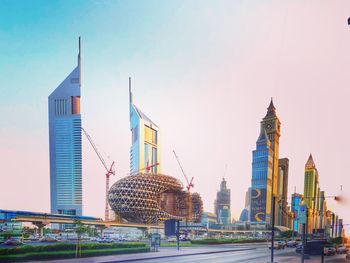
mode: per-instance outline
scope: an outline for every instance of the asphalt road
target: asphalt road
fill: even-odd
[[[137,260],[131,262],[156,263],[165,263],[179,263],[177,262],[186,263],[194,263],[198,262],[203,263],[244,263],[264,263],[270,262],[270,250],[266,247],[258,247],[254,250],[238,251],[211,254],[197,255],[192,255],[176,257],[154,259],[144,260]],[[285,249],[276,251],[275,256],[275,262],[282,263],[301,263],[300,256],[295,253],[295,248],[287,248]],[[325,262],[330,263],[350,263],[350,261],[345,260],[345,255],[338,255],[334,256],[325,257]],[[320,263],[321,261],[320,257],[313,257],[304,261],[306,263]]]

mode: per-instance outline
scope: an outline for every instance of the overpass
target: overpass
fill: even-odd
[[[64,224],[74,224],[78,220],[85,225],[90,225],[104,227],[108,228],[113,226],[116,227],[130,227],[137,228],[142,230],[157,229],[162,229],[164,228],[163,224],[157,225],[142,224],[132,223],[128,223],[112,221],[104,221],[100,218],[93,217],[87,216],[65,215],[61,214],[55,214],[36,212],[25,211],[3,210],[0,209],[0,222],[29,222],[35,225],[39,228],[40,236],[42,233],[43,227],[49,224],[55,223]]]
[[[157,225],[130,223],[111,221],[104,221],[100,218],[87,216],[80,216],[72,215],[56,214],[37,212],[24,211],[16,210],[0,210],[0,222],[28,222],[33,224],[38,227],[40,235],[42,235],[43,228],[47,225],[52,223],[67,224],[74,224],[78,220],[85,225],[90,225],[99,227],[128,227],[137,228],[142,230],[159,229],[164,229],[164,224],[162,223]],[[240,233],[244,234],[251,233],[270,233],[270,230],[239,230],[217,229],[209,229],[197,223],[192,224],[190,222],[188,226],[182,225],[181,224],[180,228],[186,228],[196,230],[201,232],[214,233],[228,234],[233,233]]]

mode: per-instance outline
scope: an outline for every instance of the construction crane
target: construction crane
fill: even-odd
[[[187,219],[190,221],[192,218],[192,197],[190,191],[190,189],[194,187],[193,180],[194,178],[192,177],[190,181],[189,181],[187,176],[180,162],[179,158],[174,150],[173,151],[174,155],[181,169],[182,173],[184,176],[187,183],[187,186],[186,186],[188,194],[188,210]]]
[[[135,171],[127,174],[130,175],[134,175],[142,171],[145,171],[145,169],[147,173],[149,173],[152,167],[158,166],[160,164],[158,163],[154,163],[156,164],[149,165],[149,163],[148,161],[146,167],[143,168],[138,170],[139,171]]]
[[[109,205],[108,201],[109,183],[109,179],[111,175],[115,175],[114,164],[116,163],[113,161],[109,168],[101,155],[98,150],[96,146],[90,136],[86,131],[84,128],[81,128],[94,150],[100,160],[106,171],[106,175],[105,173],[106,179],[106,184],[105,203],[105,221],[109,221]]]

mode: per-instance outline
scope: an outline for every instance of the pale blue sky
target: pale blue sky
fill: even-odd
[[[245,192],[251,181],[251,154],[259,133],[259,122],[265,114],[270,98],[273,96],[282,125],[280,156],[290,158],[290,192],[296,187],[300,193],[303,189],[304,166],[311,151],[319,170],[321,188],[329,194],[336,194],[342,182],[346,189],[350,167],[347,154],[350,144],[346,139],[350,131],[348,122],[349,98],[350,29],[346,23],[350,5],[348,1],[282,1],[131,1],[0,1],[0,179],[8,186],[0,192],[0,208],[49,211],[49,182],[47,97],[77,64],[78,36],[82,36],[83,83],[82,90],[82,123],[102,150],[113,158],[117,165],[117,179],[126,174],[129,167],[130,136],[128,118],[128,76],[132,77],[135,103],[161,128],[163,173],[182,178],[176,161],[172,155],[172,149],[176,150],[187,173],[195,178],[195,190],[202,194],[206,210],[212,210],[214,199],[227,163],[227,180],[232,193],[233,216],[237,218],[243,208]],[[84,178],[84,213],[103,217],[104,199],[104,172],[89,144],[84,140],[83,172]],[[14,188],[25,196],[30,196],[30,201],[25,203],[22,198],[7,200]],[[345,222],[350,221],[349,210],[331,203],[335,210],[344,214]],[[35,192],[35,187],[40,187],[40,193]]]

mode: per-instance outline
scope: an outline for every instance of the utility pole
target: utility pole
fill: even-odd
[[[275,219],[275,201],[276,197],[275,197],[272,192],[273,197],[272,195],[272,221],[271,226],[272,224],[271,241],[271,263],[274,263],[274,235]]]

